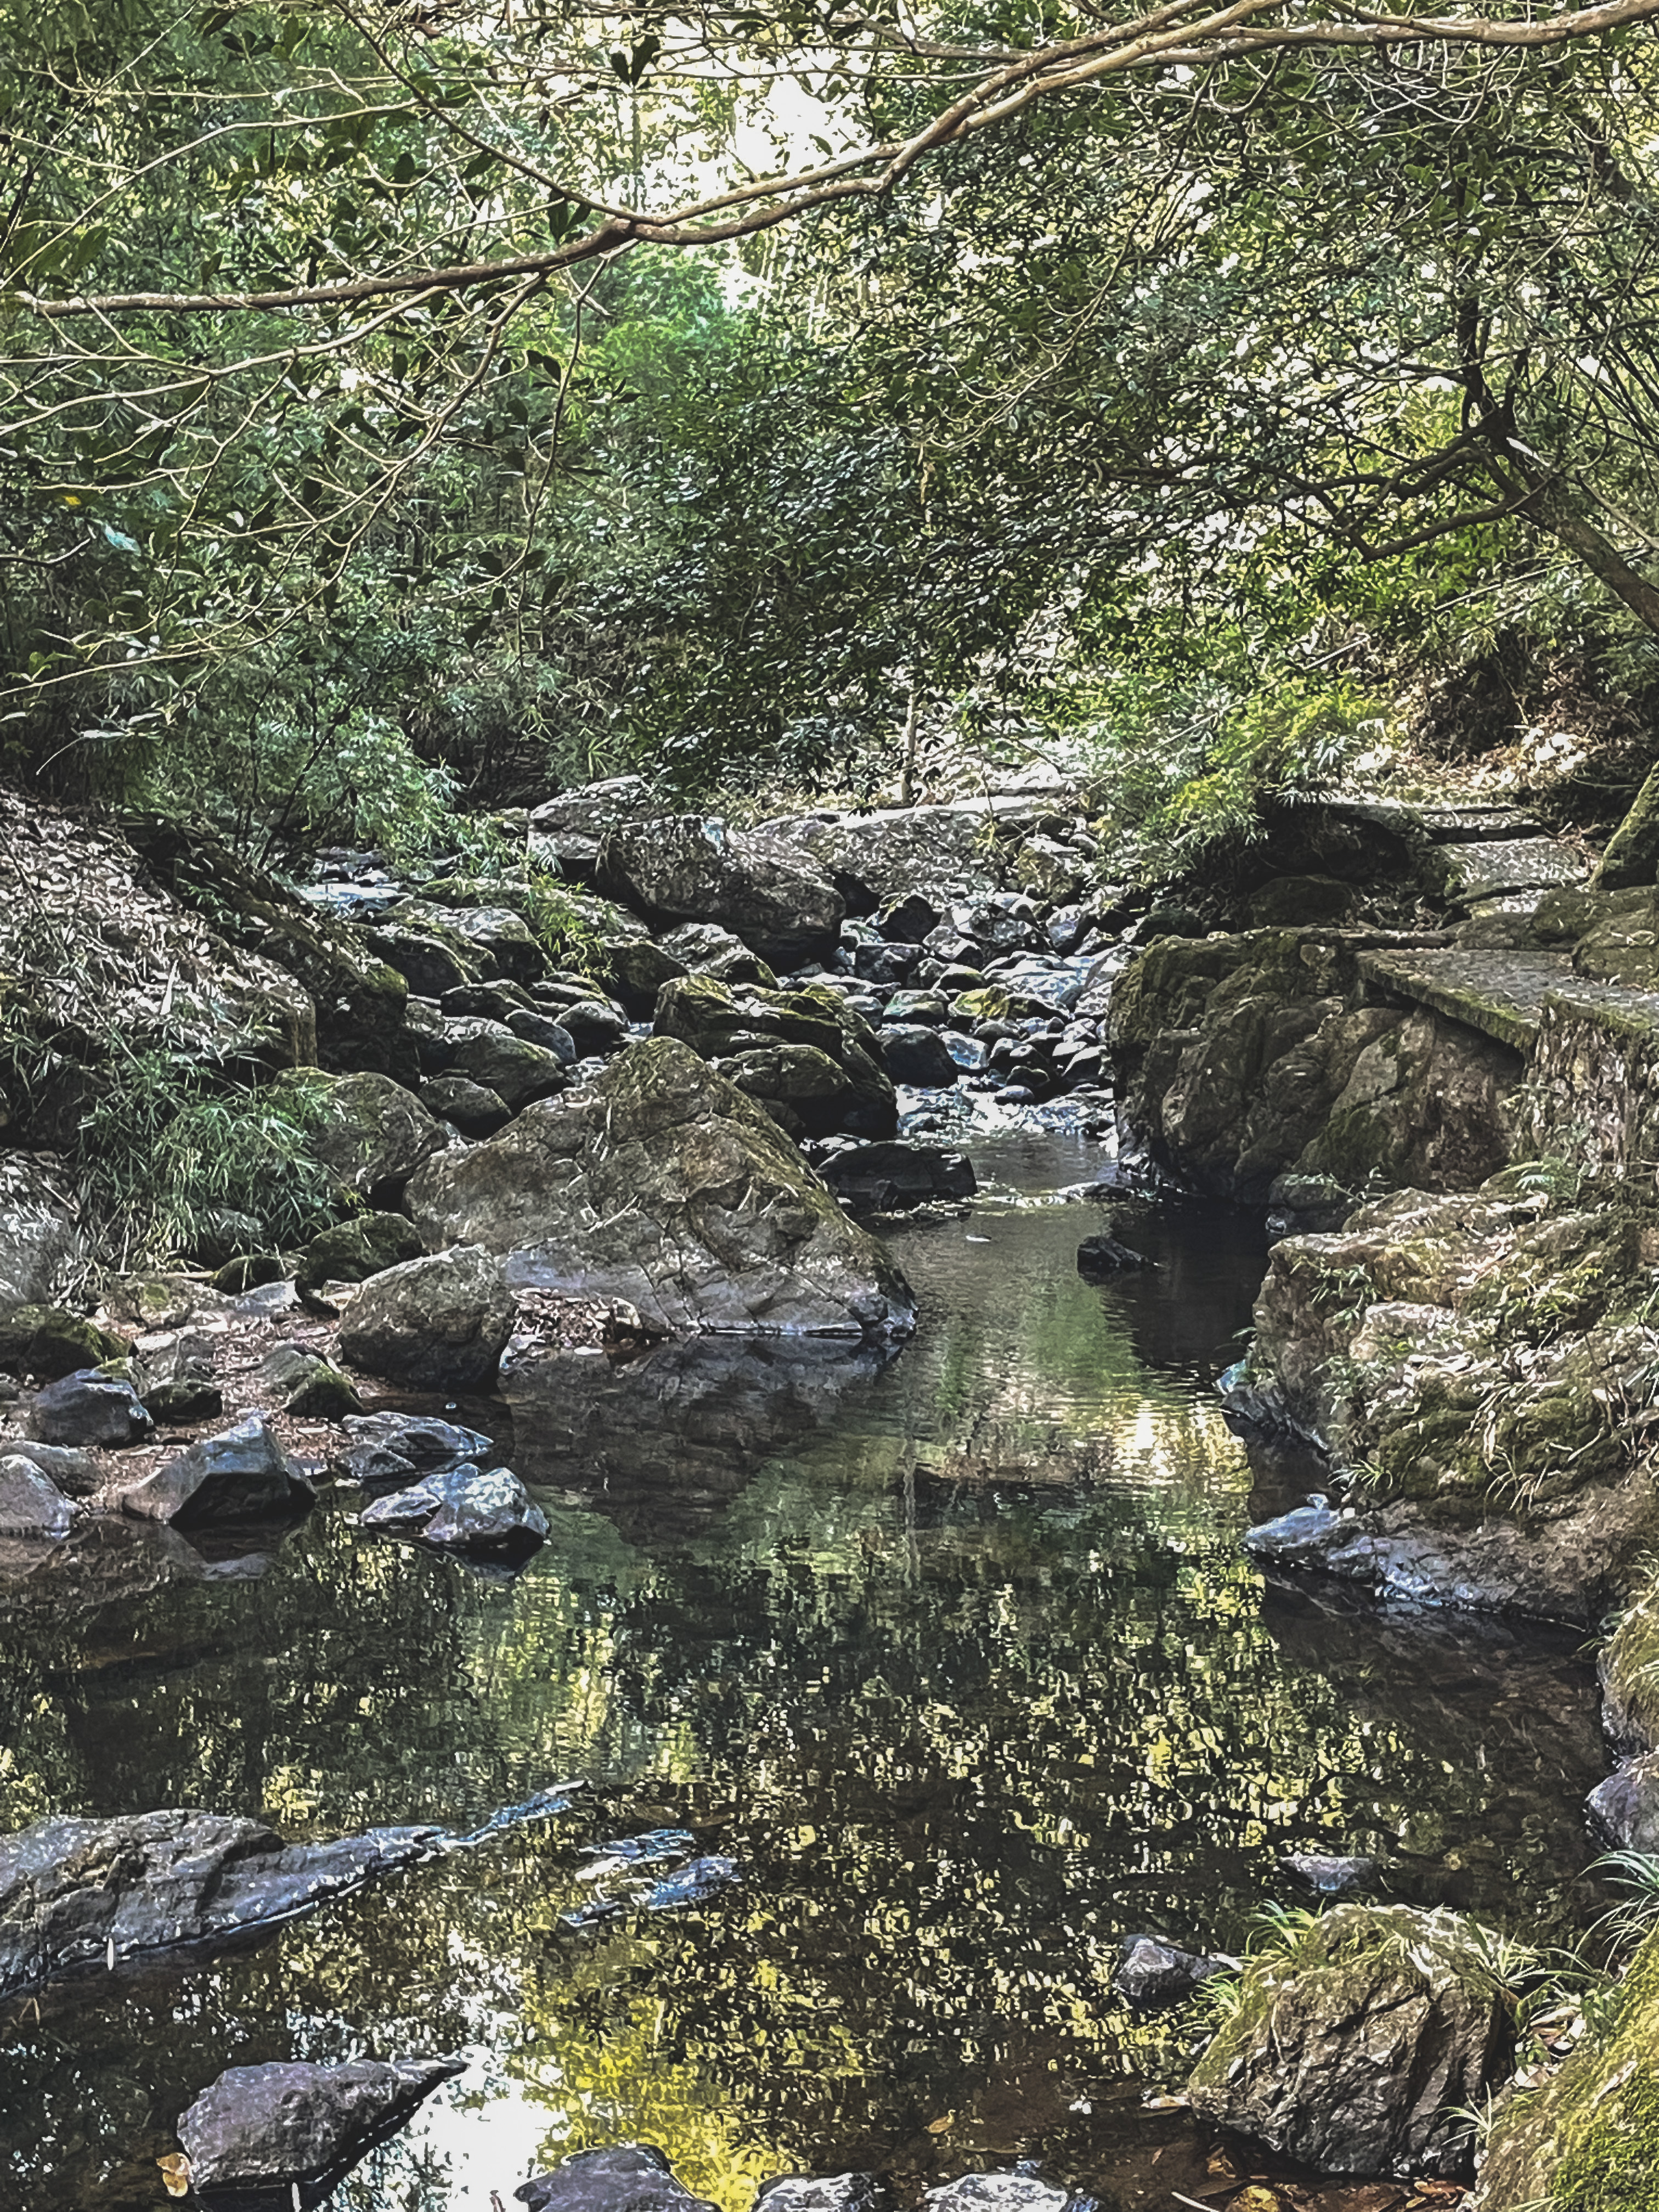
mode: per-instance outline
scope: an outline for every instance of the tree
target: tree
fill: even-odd
[[[796,485],[758,556],[777,623],[707,696],[656,665],[653,696],[694,738],[745,684],[750,737],[765,736],[762,688],[836,592],[858,650],[811,661],[819,732],[938,691],[955,697],[1037,623],[1085,638],[1139,567],[1168,568],[1177,532],[1209,538],[1212,563],[1316,533],[1370,558],[1518,518],[1570,544],[1647,621],[1652,589],[1607,507],[1640,476],[1651,377],[1645,336],[1609,338],[1609,307],[1648,300],[1645,143],[1620,110],[1647,82],[1628,41],[1659,0],[1622,0],[1535,21],[1503,7],[1450,17],[1310,11],[1282,0],[1173,5],[1127,20],[978,8],[921,17],[799,5],[744,15],[491,8],[193,6],[177,17],[125,0],[8,25],[20,64],[7,117],[4,588],[15,728],[29,757],[125,760],[291,692],[283,758],[297,764],[392,691],[410,726],[454,683],[471,703],[494,684],[503,722],[559,719],[545,701],[549,641],[601,632],[556,548],[575,470],[623,459],[600,432],[568,451],[573,409],[606,398],[587,363],[616,264],[641,249],[726,248],[812,216],[795,259],[768,259],[773,290],[791,295],[789,358],[750,350],[747,370],[811,393],[817,428],[768,425],[769,463]],[[684,640],[703,609],[755,600],[743,538],[718,577],[667,562],[654,614]],[[756,131],[817,140],[821,159],[744,173]],[[1538,136],[1543,165],[1519,173],[1504,148],[1516,129]],[[860,538],[867,558],[799,557]]]

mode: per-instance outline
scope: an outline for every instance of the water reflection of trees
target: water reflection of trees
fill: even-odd
[[[569,1771],[597,1778],[591,1810],[410,1872],[189,1978],[98,1984],[50,1995],[0,2043],[0,2172],[26,2182],[32,2212],[155,2203],[153,2157],[177,2111],[228,2063],[464,2047],[480,2055],[449,2102],[526,2099],[543,2114],[547,2153],[633,2133],[664,2142],[700,2191],[744,2206],[754,2178],[796,2163],[951,2165],[1042,2132],[1085,2172],[1099,2147],[1069,2107],[1137,2065],[1156,2070],[1189,2031],[1124,2018],[1105,1990],[1119,1936],[1147,1926],[1188,1941],[1236,1942],[1283,1849],[1310,1844],[1402,1854],[1409,1892],[1536,1919],[1585,1853],[1576,1808],[1600,1765],[1586,1675],[1573,1659],[1501,1632],[1352,1619],[1261,1588],[1236,1547],[1249,1470],[1215,1415],[1133,1356],[1122,1308],[1042,1258],[1041,1285],[991,1248],[1001,1272],[882,1372],[778,1353],[595,1368],[585,1398],[553,1369],[515,1394],[515,1459],[545,1477],[552,1540],[518,1582],[497,1584],[401,1546],[368,1543],[325,1509],[248,1579],[212,1578],[142,1552],[59,1582],[78,1601],[0,1604],[0,1821],[191,1802],[262,1814],[294,1833],[426,1819],[463,1826]],[[703,1911],[574,1936],[562,1927],[583,1837],[683,1820],[744,1865],[744,1885]],[[341,2201],[440,2212],[446,2203],[441,2112]]]

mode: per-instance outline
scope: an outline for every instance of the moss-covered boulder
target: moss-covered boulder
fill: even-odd
[[[836,1101],[833,1115],[815,1117],[808,1126],[818,1133],[835,1127],[872,1139],[890,1136],[896,1129],[897,1107],[893,1081],[884,1066],[878,1033],[836,992],[818,987],[786,992],[725,983],[710,975],[689,975],[666,982],[659,996],[653,1025],[658,1036],[679,1039],[705,1059],[728,1067],[744,1060],[744,1088],[776,1103],[797,1105],[791,1085],[817,1100]],[[790,1048],[802,1048],[827,1059],[841,1072],[839,1090],[827,1089],[817,1063],[802,1060]]]
[[[1527,2207],[1548,2207],[1548,2212],[1659,2212],[1659,1936],[1656,1931],[1642,1944],[1613,1996],[1595,2007],[1589,2033],[1555,2075],[1540,2087],[1512,2094],[1502,2102],[1482,2159],[1470,2212],[1523,2212]]]
[[[311,1150],[343,1185],[365,1195],[400,1187],[422,1160],[452,1141],[448,1132],[411,1092],[384,1075],[368,1072],[330,1078],[307,1075],[297,1091],[287,1080],[272,1087],[272,1097],[278,1104],[292,1094],[307,1127]]]
[[[1356,1478],[1355,1510],[1316,1532],[1268,1522],[1248,1539],[1259,1558],[1313,1565],[1407,1594],[1545,1614],[1589,1626],[1630,1588],[1644,1547],[1659,1533],[1654,1456],[1644,1413],[1656,1399],[1659,1340],[1651,1319],[1651,1254],[1659,1248],[1659,1207],[1622,1182],[1551,1194],[1548,1170],[1510,1169],[1473,1193],[1443,1197],[1411,1190],[1355,1210],[1340,1233],[1285,1238],[1274,1246],[1257,1307],[1251,1388]]]
[[[125,1355],[125,1345],[84,1316],[61,1307],[26,1304],[0,1310],[0,1370],[49,1382]]]
[[[392,1266],[422,1256],[426,1248],[412,1223],[402,1214],[368,1212],[321,1231],[308,1245],[295,1275],[295,1291],[302,1303],[315,1311],[331,1312],[320,1295],[328,1283],[358,1284]]]
[[[1194,2111],[1204,2119],[1255,2138],[1325,2174],[1463,2177],[1468,2171],[1474,2136],[1467,2114],[1504,2078],[1510,2052],[1510,2004],[1495,1967],[1496,1940],[1455,1913],[1346,1904],[1291,1929],[1249,1961],[1233,1989],[1231,2007],[1187,2084]]]
[[[833,1194],[764,1110],[678,1040],[662,1036],[629,1047],[593,1084],[532,1106],[495,1140],[429,1161],[412,1180],[407,1197],[415,1222],[433,1250],[462,1240],[504,1255],[509,1282],[633,1304],[647,1327],[669,1334],[906,1334],[914,1325],[914,1298],[882,1244],[848,1220]]]
[[[1108,1034],[1125,1122],[1160,1164],[1213,1194],[1267,1204],[1275,1183],[1287,1176],[1319,1178],[1355,1193],[1380,1185],[1454,1189],[1480,1180],[1509,1159],[1511,1139],[1504,1107],[1522,1072],[1518,1051],[1428,1012],[1372,1003],[1362,963],[1366,952],[1422,945],[1424,939],[1323,927],[1272,928],[1198,939],[1160,937],[1141,951],[1115,984]]]

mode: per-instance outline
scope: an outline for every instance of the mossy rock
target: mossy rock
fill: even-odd
[[[214,1289],[234,1297],[280,1280],[289,1273],[288,1264],[279,1253],[254,1253],[237,1256],[222,1266],[212,1278]]]
[[[30,1374],[45,1382],[58,1380],[69,1374],[125,1357],[125,1344],[84,1317],[57,1306],[28,1304],[12,1307],[0,1314],[0,1369],[17,1375]]]
[[[1006,1021],[1012,1010],[1012,997],[1006,989],[996,985],[988,985],[962,993],[949,1007],[951,1019],[959,1025],[969,1025],[986,1021]]]
[[[1251,1957],[1233,1988],[1233,2005],[1188,2079],[1188,2097],[1200,2118],[1260,2140],[1323,2173],[1459,2177],[1468,2171],[1471,2133],[1461,2111],[1477,2107],[1508,2069],[1510,1999],[1492,1967],[1495,1939],[1454,1912],[1352,1903],[1288,1925],[1282,1936]]]
[[[1548,2212],[1659,2212],[1659,1936],[1658,1930],[1643,1942],[1613,1996],[1594,2008],[1591,2030],[1552,2080],[1538,2088],[1512,2096],[1501,2106],[1486,2148],[1471,2212],[1524,2212],[1524,2208],[1548,2206]]]
[[[422,1256],[426,1248],[412,1223],[402,1215],[387,1212],[364,1213],[321,1232],[307,1247],[295,1276],[295,1292],[308,1309],[326,1313],[331,1311],[319,1294],[328,1282],[360,1283],[390,1267]]]

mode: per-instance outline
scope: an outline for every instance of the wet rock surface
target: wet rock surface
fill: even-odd
[[[715,2212],[707,2201],[696,2198],[674,2175],[666,2158],[655,2146],[639,2143],[623,2143],[573,2154],[550,2172],[533,2177],[514,2191],[515,2198],[532,2212]]]
[[[133,1517],[166,1522],[184,1528],[286,1518],[308,1509],[315,1495],[311,1485],[301,1476],[261,1417],[253,1416],[219,1435],[193,1444],[120,1493],[120,1508]]]
[[[476,1465],[465,1462],[452,1469],[427,1475],[416,1484],[376,1499],[360,1516],[362,1528],[415,1537],[435,1548],[483,1555],[526,1557],[547,1539],[548,1522],[514,1474],[501,1467],[483,1474]]]
[[[219,1947],[303,1914],[430,1851],[437,1832],[428,1829],[387,1829],[318,1844],[289,1844],[262,1823],[199,1811],[171,1809],[108,1820],[53,1817],[0,1841],[0,1996],[31,1990],[72,1972],[191,1946]]]
[[[153,1425],[130,1381],[106,1376],[94,1369],[73,1372],[36,1393],[27,1412],[27,1426],[36,1441],[69,1447],[104,1446],[119,1448],[132,1444],[149,1434]]]
[[[409,2118],[434,2089],[466,2069],[464,2059],[448,2057],[328,2065],[293,2062],[234,2068],[221,2075],[179,2118],[178,2133],[188,2159],[191,2189],[207,2194],[264,2183],[322,2179],[343,2170]]]
[[[1148,1935],[1132,1937],[1125,1945],[1122,1957],[1111,1978],[1113,1993],[1133,2005],[1155,2006],[1182,2002],[1209,1979],[1236,1966],[1237,1962],[1218,1956],[1195,1954]]]

